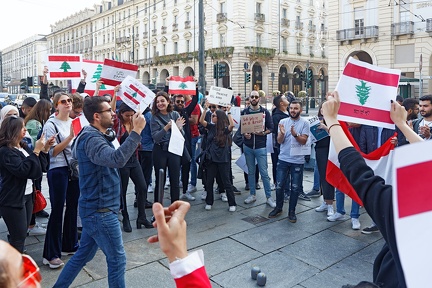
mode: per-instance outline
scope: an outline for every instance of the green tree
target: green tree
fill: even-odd
[[[71,69],[70,65],[65,61],[60,65],[62,66],[58,69],[63,69],[63,72],[68,72],[68,69]]]
[[[356,85],[356,90],[357,96],[361,105],[364,105],[369,97],[369,95],[371,88],[370,86],[366,86],[367,83],[365,81],[361,80],[360,81],[361,85]]]
[[[100,79],[102,70],[102,65],[100,64],[98,64],[95,72],[92,76],[92,77],[90,81],[92,82],[90,83],[95,83]],[[102,90],[106,89],[105,85],[103,83],[100,87],[101,91]]]

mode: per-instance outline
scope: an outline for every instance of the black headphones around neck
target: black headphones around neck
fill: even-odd
[[[104,133],[103,134],[104,138],[108,140],[109,142],[113,142],[116,138],[116,134],[114,130],[112,128],[108,128],[106,132]]]

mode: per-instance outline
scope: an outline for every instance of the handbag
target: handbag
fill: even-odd
[[[241,133],[240,127],[235,133],[232,140],[239,148],[242,148],[244,143],[243,140],[243,135]]]
[[[33,214],[34,214],[43,210],[47,206],[47,202],[45,198],[40,190],[35,190],[35,194],[33,210]]]
[[[79,180],[79,175],[78,162],[77,160],[72,158],[71,161],[68,161],[68,159],[64,150],[62,150],[62,151],[68,167],[68,177],[69,181],[75,181]],[[59,137],[59,132],[55,124],[53,123],[51,124],[53,124],[57,134],[58,141],[61,142],[60,135]]]

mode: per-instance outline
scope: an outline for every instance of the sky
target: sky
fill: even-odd
[[[0,22],[0,50],[1,50],[36,34],[43,34],[47,35],[51,32],[50,25],[56,22],[74,14],[86,8],[92,8],[95,3],[100,4],[102,0],[11,0],[7,1],[3,0],[0,4],[1,13]]]

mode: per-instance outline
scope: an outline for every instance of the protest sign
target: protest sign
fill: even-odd
[[[96,82],[100,79],[103,66],[103,62],[83,59],[81,63],[82,70],[86,70],[87,76],[86,83],[84,92],[92,96],[93,96],[96,89]],[[109,94],[114,95],[114,91],[112,86],[109,86],[105,84],[102,84],[99,89],[99,95]],[[76,89],[79,85],[81,79],[72,79],[72,93],[76,92]]]
[[[329,136],[328,132],[327,131],[323,129],[319,129],[319,127],[321,123],[318,116],[311,117],[313,118],[308,119],[310,126],[310,136],[312,143],[314,143],[324,138]]]
[[[212,86],[211,87],[209,93],[209,94],[206,98],[210,104],[213,104],[225,107],[231,104],[232,94],[233,96],[233,90],[228,89],[220,87]]]
[[[153,102],[155,95],[150,89],[136,79],[128,75],[123,81],[120,86],[119,95],[122,101],[130,107],[136,111],[138,110],[143,111]]]
[[[235,128],[238,129],[240,124],[241,108],[239,107],[231,107],[230,112],[231,112],[231,116],[233,120]]]
[[[264,131],[263,126],[264,121],[263,114],[261,113],[257,113],[255,114],[250,114],[242,115],[240,118],[241,132],[242,134],[249,133],[259,133]]]
[[[177,76],[171,76],[169,80],[169,93],[172,94],[191,95],[195,95],[196,93],[196,84],[195,80],[193,76],[189,76],[184,78]]]
[[[105,58],[101,75],[100,80],[102,80],[104,84],[114,86],[118,85],[128,76],[135,78],[138,70],[138,66],[133,64],[129,64],[117,61],[112,60]]]
[[[48,76],[47,74],[48,79],[59,80],[65,79],[69,80],[75,78],[81,79],[81,63],[82,55],[78,54],[49,54],[47,60]]]

